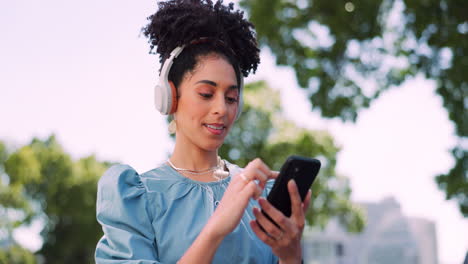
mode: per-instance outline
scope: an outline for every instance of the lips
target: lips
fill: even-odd
[[[211,133],[215,135],[219,135],[223,133],[226,127],[222,124],[216,123],[212,123],[210,124],[204,124],[204,125],[210,133]]]

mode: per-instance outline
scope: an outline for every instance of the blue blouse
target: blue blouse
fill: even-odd
[[[238,166],[225,162],[230,172],[228,177],[219,181],[211,182],[201,182],[192,180],[183,176],[166,164],[162,164],[157,168],[140,175],[132,168],[126,165],[117,165],[110,167],[101,178],[98,185],[97,212],[97,218],[103,229],[104,235],[97,244],[95,258],[97,264],[124,263],[138,264],[175,263],[180,259],[196,238],[218,205],[232,177],[238,174],[241,170]],[[257,201],[251,199],[238,226],[231,233],[226,236],[218,248],[212,263],[277,263],[278,259],[274,256],[270,247],[262,242],[254,233],[248,224],[254,217],[252,211],[253,207],[258,205]],[[269,181],[262,195],[266,196],[272,186],[273,181]]]

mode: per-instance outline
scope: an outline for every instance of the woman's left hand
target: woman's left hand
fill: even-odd
[[[291,199],[291,216],[288,218],[281,212],[275,208],[266,200],[262,198],[258,199],[262,210],[270,216],[279,226],[278,227],[264,216],[259,208],[254,208],[254,215],[256,216],[256,220],[251,221],[250,224],[253,230],[262,241],[271,247],[274,254],[279,257],[281,264],[297,263],[301,263],[302,258],[301,241],[302,234],[305,224],[305,214],[309,205],[311,196],[311,192],[309,191],[303,203],[301,201],[297,186],[293,180],[288,182],[288,189]],[[262,226],[265,231],[264,232],[261,228]]]

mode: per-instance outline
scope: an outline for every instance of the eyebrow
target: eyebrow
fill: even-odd
[[[212,86],[217,87],[217,83],[213,81],[207,80],[199,80],[201,81],[197,81],[196,84],[201,83],[207,84]],[[233,85],[228,88],[229,90],[238,89],[238,86],[237,85]]]

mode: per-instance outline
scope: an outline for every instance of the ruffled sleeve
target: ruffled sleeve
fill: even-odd
[[[125,165],[115,165],[106,171],[99,181],[97,199],[97,219],[103,229],[104,235],[98,243],[96,248],[95,259],[97,264],[115,264],[119,263],[144,264],[153,264],[158,263],[158,257],[154,231],[152,226],[145,187],[141,181],[140,177],[134,169]]]

